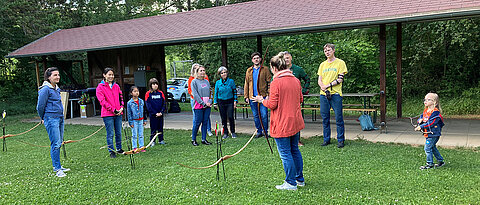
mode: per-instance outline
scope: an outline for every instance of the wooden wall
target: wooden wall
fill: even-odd
[[[150,70],[157,71],[157,78],[160,83],[159,88],[166,94],[166,76],[165,59],[164,46],[158,45],[154,46],[148,46],[116,49],[87,52],[90,86],[95,88],[103,79],[103,75],[102,75],[104,68],[109,67],[113,68],[115,73],[115,80],[125,92],[128,85],[134,85],[134,72],[140,67],[150,68]],[[123,95],[127,99],[128,95]]]

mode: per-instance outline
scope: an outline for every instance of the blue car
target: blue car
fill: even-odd
[[[188,94],[188,85],[187,83],[188,79],[186,78],[172,78],[168,80],[167,81],[167,92],[171,93],[172,94],[174,99],[181,102],[186,102],[189,95]]]

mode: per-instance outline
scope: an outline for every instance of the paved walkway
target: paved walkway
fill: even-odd
[[[424,145],[425,140],[421,133],[414,131],[409,119],[395,119],[387,120],[387,133],[383,133],[379,130],[371,131],[362,131],[359,123],[353,118],[345,118],[346,138],[351,140],[356,139],[363,139],[374,142],[389,142],[416,145]],[[442,131],[442,136],[437,145],[444,147],[480,147],[480,120],[462,119],[445,119],[445,126]],[[165,129],[177,129],[188,130],[192,128],[192,111],[186,111],[179,113],[172,113],[165,116]],[[322,135],[322,123],[321,118],[314,122],[306,116],[305,124],[306,128],[301,133],[302,138]],[[237,113],[236,128],[237,133],[251,134],[254,130],[254,123],[251,115],[247,118],[243,119],[241,113]],[[85,119],[79,118],[67,119],[65,124],[103,125],[103,120],[98,116]],[[212,125],[216,121],[221,122],[218,112],[214,112],[211,116]],[[331,121],[332,137],[336,136],[336,127],[334,119]]]

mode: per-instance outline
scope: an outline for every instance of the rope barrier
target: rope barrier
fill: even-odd
[[[98,130],[87,136],[79,140],[70,140],[64,141],[63,140],[62,145],[70,143],[79,142],[87,139],[91,137],[96,134],[104,128],[105,127],[103,124],[103,126],[98,129]],[[13,135],[5,135],[4,137],[0,138],[1,139],[9,137],[17,136],[20,135],[25,134],[31,131],[37,127],[42,123],[40,121],[40,123],[34,126],[34,127],[27,131],[19,134]],[[27,145],[38,147],[49,147],[51,146],[46,146],[38,145],[26,142],[21,140],[15,139],[13,140],[16,141],[17,141]]]
[[[96,134],[106,126],[104,125],[101,127],[96,131],[90,135],[79,140],[68,140],[63,142],[62,145],[65,144],[76,142],[79,142],[89,138],[94,135]]]
[[[30,129],[24,132],[16,134],[11,134],[5,135],[0,137],[0,139],[4,139],[5,138],[17,136],[25,134],[31,131],[37,127],[42,123],[40,121],[39,123]]]

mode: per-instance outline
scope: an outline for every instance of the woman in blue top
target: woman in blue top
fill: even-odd
[[[235,84],[233,79],[228,78],[228,71],[226,67],[222,66],[218,69],[218,74],[222,77],[216,82],[215,86],[214,107],[218,108],[221,116],[224,133],[223,138],[224,139],[228,138],[227,119],[229,120],[230,126],[230,130],[232,138],[236,138],[234,117],[233,114],[236,107],[237,99],[237,93]]]
[[[50,67],[45,71],[44,76],[44,81],[43,85],[39,88],[38,95],[37,108],[38,114],[42,121],[45,127],[50,139],[51,144],[51,148],[50,152],[52,161],[53,169],[56,173],[56,177],[63,177],[67,175],[64,172],[71,170],[70,169],[62,167],[60,161],[60,147],[62,146],[64,130],[64,121],[63,108],[61,100],[60,89],[57,84],[59,83],[60,79],[59,70],[55,67]]]

